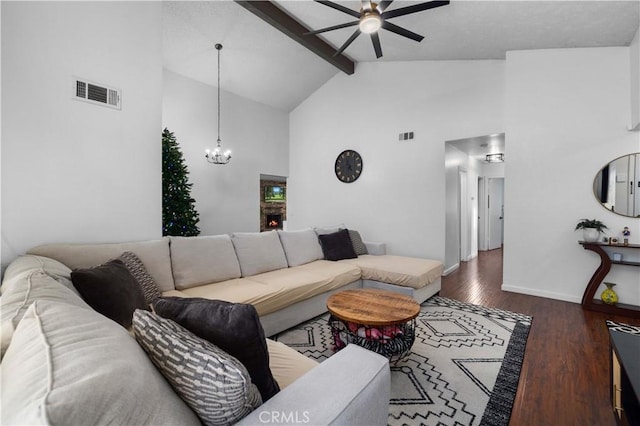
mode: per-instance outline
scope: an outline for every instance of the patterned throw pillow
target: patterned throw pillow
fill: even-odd
[[[364,255],[368,254],[367,248],[363,242],[361,237],[358,231],[349,229],[348,231],[354,250],[357,255]]]
[[[129,251],[125,251],[117,258],[122,261],[130,272],[140,285],[143,291],[146,300],[149,305],[153,304],[162,295],[154,279],[151,277],[143,263],[135,253]]]
[[[236,359],[209,342],[196,336],[171,320],[165,319],[147,311],[137,310],[133,318],[133,328],[136,339],[159,370],[181,397],[192,409],[205,425],[233,425],[263,403],[257,387],[253,384],[245,367]]]

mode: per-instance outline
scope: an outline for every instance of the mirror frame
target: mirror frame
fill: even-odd
[[[603,172],[606,168],[616,161],[622,158],[631,156],[635,155],[638,156],[637,161],[640,161],[640,152],[633,152],[628,154],[622,155],[609,161],[609,162],[600,168],[596,174],[593,179],[592,188],[593,195],[599,205],[607,211],[623,217],[634,219],[640,219],[640,213],[636,216],[626,215],[607,208],[598,195],[596,185],[599,177]],[[640,181],[640,176],[636,176],[633,180],[636,181]],[[634,186],[635,190],[640,192],[640,187]],[[636,207],[640,209],[640,205]],[[638,168],[637,164],[635,168]]]

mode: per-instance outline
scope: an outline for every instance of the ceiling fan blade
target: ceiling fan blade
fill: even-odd
[[[378,4],[377,9],[379,13],[383,13],[386,8],[394,1],[392,0],[385,0],[383,1],[382,1]]]
[[[314,0],[317,2],[326,6],[330,7],[334,9],[350,15],[357,18],[360,18],[360,13],[357,11],[352,10],[341,5],[333,2],[332,1],[318,0]]]
[[[359,21],[354,21],[352,22],[346,23],[320,29],[304,33],[304,35],[313,35],[338,29],[344,28],[357,25],[359,24]]]
[[[451,2],[448,1],[431,1],[401,8],[382,13],[381,16],[383,19],[387,19],[395,17],[401,16],[426,10],[447,5]]]
[[[418,42],[422,41],[424,37],[420,35],[410,31],[391,23],[387,21],[382,21],[382,28],[390,31],[402,36],[409,38]]]
[[[383,56],[378,34],[379,33],[375,32],[370,34],[374,49],[375,50],[376,58],[379,58]]]
[[[361,33],[359,29],[357,29],[350,37],[333,55],[334,56],[340,55]]]

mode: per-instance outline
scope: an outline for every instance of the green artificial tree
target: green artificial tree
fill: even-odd
[[[162,183],[163,235],[184,236],[198,236],[200,231],[197,225],[199,221],[199,215],[195,208],[195,201],[191,196],[191,188],[193,184],[188,182],[188,170],[178,143],[173,133],[165,128],[162,135]]]

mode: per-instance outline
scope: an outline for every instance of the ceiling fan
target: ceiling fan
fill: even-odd
[[[378,3],[368,0],[362,0],[362,7],[358,12],[331,1],[314,0],[317,2],[357,18],[358,20],[321,29],[305,33],[305,35],[313,35],[357,25],[357,29],[337,51],[333,56],[339,55],[362,33],[370,34],[377,59],[383,56],[380,41],[377,31],[382,28],[407,38],[420,42],[425,37],[391,23],[388,19],[418,12],[442,6],[448,5],[450,1],[431,1],[417,4],[389,11],[385,11],[394,0],[383,0]]]

